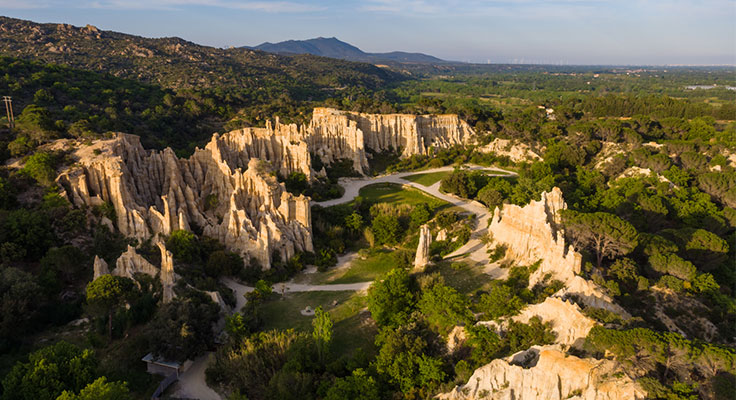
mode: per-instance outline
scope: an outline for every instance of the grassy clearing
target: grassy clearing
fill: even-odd
[[[449,170],[447,171],[442,171],[431,173],[421,173],[407,176],[403,178],[403,179],[420,184],[426,187],[432,186],[434,184],[438,182],[446,177],[451,175],[453,171]]]
[[[445,279],[446,284],[456,289],[462,293],[468,294],[488,286],[493,279],[489,275],[484,273],[482,267],[469,265],[458,261],[451,262],[447,261],[443,261],[427,269],[427,273],[439,272],[441,276]],[[461,267],[459,266],[465,264]]]
[[[300,283],[319,284],[345,284],[372,281],[390,271],[394,264],[391,251],[379,248],[370,250],[366,258],[362,260],[358,255],[353,259],[348,266],[336,269],[331,269],[325,272],[320,272],[302,275],[305,279],[300,280]]]
[[[397,203],[415,205],[422,203],[427,203],[431,209],[438,209],[442,207],[447,207],[449,203],[437,198],[424,193],[420,190],[391,183],[379,183],[366,186],[360,189],[359,195],[366,201],[375,202]]]
[[[311,324],[313,317],[301,315],[300,311],[309,305],[313,310],[320,306],[329,312],[333,323],[333,353],[340,356],[352,354],[360,349],[370,355],[375,351],[373,340],[376,333],[376,327],[367,320],[367,315],[361,312],[366,306],[366,294],[349,291],[340,291],[334,292],[319,291],[315,292],[309,292],[287,293],[284,297],[276,296],[262,305],[264,320],[263,330],[278,329],[293,329],[304,332],[312,332]],[[337,304],[332,306],[336,300]]]

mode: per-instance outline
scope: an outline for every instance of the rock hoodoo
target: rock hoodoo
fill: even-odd
[[[324,162],[329,163],[338,159],[346,158],[353,161],[353,168],[360,173],[368,173],[367,149],[377,152],[390,150],[401,151],[401,157],[407,157],[417,154],[427,155],[431,147],[446,148],[454,145],[467,144],[473,140],[474,132],[470,126],[456,115],[369,114],[336,110],[328,108],[315,108],[310,126],[306,131],[310,134],[305,139],[309,146]]]
[[[162,284],[163,294],[163,302],[168,303],[175,297],[173,289],[176,283],[177,277],[174,271],[172,253],[168,251],[163,243],[159,242],[157,244],[161,253],[161,269],[157,268],[142,256],[137,253],[134,247],[128,245],[127,250],[120,255],[116,261],[116,267],[111,271],[109,271],[107,264],[102,258],[95,256],[94,269],[94,279],[107,274],[129,278],[135,280],[135,274],[143,274],[151,276],[160,280]]]
[[[94,206],[107,203],[114,207],[117,227],[124,235],[144,240],[156,235],[168,235],[176,229],[189,230],[192,224],[201,228],[205,234],[219,239],[231,250],[238,252],[246,258],[255,257],[265,269],[269,267],[272,253],[277,251],[283,259],[289,259],[297,250],[312,251],[311,218],[308,197],[290,195],[269,173],[270,169],[240,146],[252,138],[239,130],[222,136],[215,135],[204,149],[197,149],[189,159],[178,159],[170,148],[162,151],[146,151],[141,147],[138,136],[118,134],[112,139],[95,143],[95,152],[81,147],[74,155],[78,162],[62,173],[57,180],[65,189],[67,198],[77,206]],[[261,148],[268,149],[262,142]]]
[[[432,235],[429,227],[426,223],[420,227],[420,233],[418,245],[414,263],[414,268],[418,270],[423,270],[425,266],[429,263],[430,248],[432,241]]]
[[[539,262],[539,266],[529,279],[530,288],[540,282],[547,276],[562,281],[566,286],[556,295],[561,296],[574,295],[587,305],[607,309],[626,317],[629,315],[594,283],[585,279],[580,276],[582,257],[565,239],[565,235],[558,211],[567,208],[560,189],[556,187],[549,192],[542,193],[540,201],[533,201],[523,207],[507,204],[502,209],[496,208],[489,228],[495,241],[507,246],[506,256],[520,264],[531,265]]]
[[[447,147],[471,142],[473,130],[455,115],[416,115],[394,114],[384,115],[347,112],[326,108],[315,108],[310,124],[300,127],[294,124],[268,123],[265,128],[247,128],[213,136],[210,142],[187,159],[179,159],[170,148],[160,151],[145,151],[136,136],[118,133],[113,139],[99,141],[89,147],[82,146],[73,154],[77,162],[56,179],[65,188],[68,199],[77,206],[93,206],[109,203],[115,210],[117,227],[124,235],[144,240],[156,235],[168,235],[176,229],[188,230],[193,226],[224,243],[230,250],[238,252],[246,259],[255,258],[265,269],[270,266],[272,254],[276,251],[284,261],[299,251],[312,251],[310,203],[306,197],[290,195],[270,174],[273,170],[284,176],[300,171],[310,179],[319,174],[311,168],[311,154],[317,154],[324,163],[346,158],[352,160],[354,169],[362,174],[368,172],[367,151],[402,150],[402,156],[428,154],[430,147]]]
[[[493,399],[539,399],[560,400],[564,399],[587,400],[644,399],[647,395],[637,384],[623,374],[617,375],[617,363],[607,360],[583,359],[566,354],[554,346],[534,346],[528,350],[513,355],[505,359],[497,359],[475,371],[466,384],[437,397],[448,400]]]

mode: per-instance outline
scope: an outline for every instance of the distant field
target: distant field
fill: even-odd
[[[435,197],[428,195],[417,189],[402,186],[397,184],[389,183],[380,183],[366,186],[360,189],[359,195],[368,201],[375,202],[397,203],[415,205],[422,203],[427,203],[430,208],[434,209],[449,205],[449,203]]]
[[[402,178],[403,179],[420,184],[426,187],[431,186],[437,182],[452,174],[453,171],[449,170],[447,171],[442,171],[430,173],[421,173],[407,176]]]

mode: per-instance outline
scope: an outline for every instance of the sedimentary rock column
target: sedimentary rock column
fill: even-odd
[[[431,232],[428,225],[426,224],[420,228],[420,236],[417,250],[414,265],[415,269],[421,270],[429,263],[430,247],[432,241],[432,237]]]

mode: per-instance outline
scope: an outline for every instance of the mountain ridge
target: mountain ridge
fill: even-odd
[[[451,62],[423,53],[396,51],[381,53],[368,53],[349,43],[340,40],[335,37],[318,37],[304,40],[289,40],[275,43],[265,42],[255,46],[243,46],[243,48],[265,51],[271,53],[286,55],[303,54],[308,54],[325,57],[354,61],[377,63],[386,62],[420,64],[443,64]]]
[[[291,57],[250,49],[238,48],[225,49],[200,45],[177,37],[161,38],[150,38],[112,31],[102,30],[90,25],[78,27],[62,23],[37,23],[32,21],[0,16],[0,55],[29,59],[89,70],[106,72],[118,77],[129,78],[173,88],[232,87],[260,88],[271,85],[277,85],[307,88],[338,88],[348,85],[371,88],[405,78],[400,74],[368,64],[341,60],[329,60],[307,54]]]

